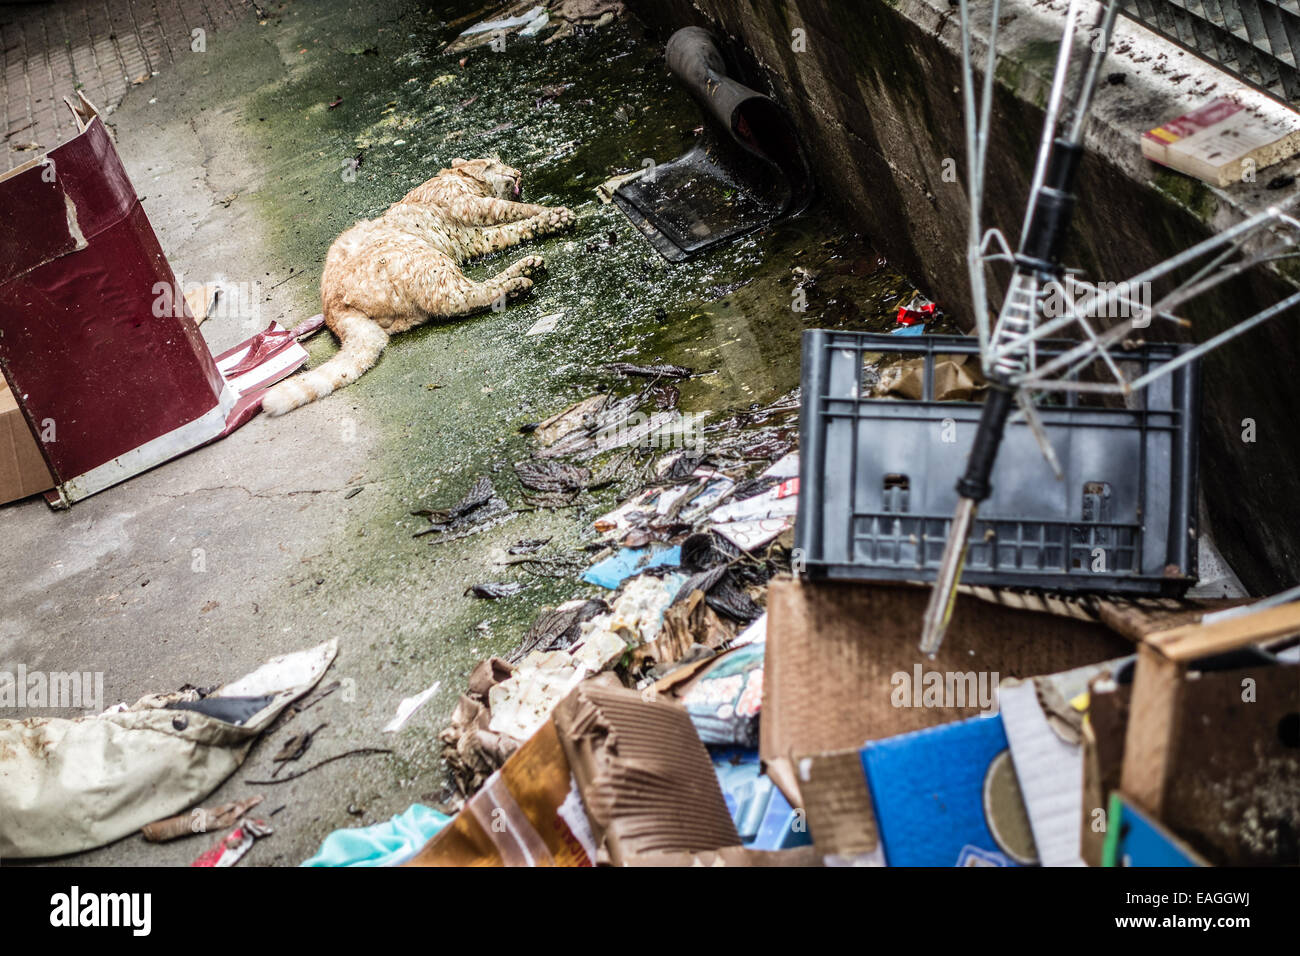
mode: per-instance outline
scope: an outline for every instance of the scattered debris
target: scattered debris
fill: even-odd
[[[433,685],[417,695],[403,699],[400,703],[394,717],[382,730],[386,733],[395,733],[401,729],[415,712],[427,702],[440,688],[440,681],[436,681]]]
[[[553,539],[547,536],[547,538],[521,540],[506,550],[509,555],[526,555],[536,553]]]
[[[264,780],[253,780],[245,781],[249,784],[262,786],[285,783],[295,780],[335,761],[354,756],[362,756],[376,754],[392,754],[393,750],[386,748],[363,747],[350,750],[325,759],[303,770],[278,779]]]
[[[410,514],[429,518],[430,527],[414,532],[414,537],[430,534],[440,535],[434,542],[453,540],[481,532],[510,516],[510,509],[504,500],[497,495],[489,478],[485,475],[479,477],[460,501],[449,508],[415,510]]]
[[[525,333],[528,336],[533,336],[545,334],[554,331],[565,314],[563,311],[559,311],[541,316]]]
[[[897,321],[900,325],[907,326],[923,325],[935,318],[937,307],[935,303],[924,296],[918,294],[912,297],[906,305],[898,306]]]
[[[252,849],[255,842],[272,834],[273,830],[269,824],[261,820],[246,820],[234,829],[191,863],[191,867],[216,868],[233,867]]]
[[[513,467],[522,487],[533,491],[559,493],[574,493],[584,489],[591,483],[592,473],[588,468],[566,464],[553,460],[527,460],[516,463]]]
[[[470,586],[464,593],[480,599],[496,599],[511,596],[524,590],[524,585],[517,582],[489,582]]]
[[[222,830],[235,824],[243,815],[263,801],[262,796],[254,796],[241,801],[225,803],[211,808],[199,808],[148,824],[140,829],[146,842],[160,843],[195,834]]]
[[[271,776],[277,776],[287,762],[299,760],[310,748],[316,734],[329,724],[323,723],[312,730],[292,735],[285,740],[280,749],[271,759],[279,764]]]
[[[645,172],[645,168],[614,175],[596,187],[595,192],[603,204],[610,204],[613,200],[614,192],[623,184],[640,178]]]
[[[623,362],[609,364],[605,367],[609,370],[623,375],[653,378],[687,378],[694,374],[692,369],[667,364],[646,366]]]

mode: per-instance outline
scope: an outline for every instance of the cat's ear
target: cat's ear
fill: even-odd
[[[466,165],[467,161],[462,158],[453,158],[451,165],[454,168]]]

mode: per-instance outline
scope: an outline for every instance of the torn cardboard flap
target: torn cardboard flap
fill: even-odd
[[[804,757],[797,760],[798,787],[803,799],[807,822],[816,847],[821,854],[848,859],[869,857],[878,851],[879,841],[870,793],[859,750],[854,748]]]
[[[1085,779],[1083,815],[1083,856],[1092,866],[1101,864],[1101,837],[1090,824],[1105,813],[1111,794],[1119,790],[1127,799],[1150,783],[1160,808],[1141,807],[1215,866],[1297,865],[1300,856],[1300,753],[1294,739],[1295,714],[1300,710],[1300,665],[1272,662],[1262,655],[1257,663],[1240,666],[1236,658],[1214,671],[1201,661],[1201,670],[1177,674],[1171,704],[1158,722],[1135,700],[1143,692],[1134,684],[1100,677],[1091,682],[1084,737]]]
[[[595,860],[596,846],[553,721],[548,719],[484,784],[450,823],[443,827],[406,866],[591,866]]]
[[[693,853],[738,846],[741,840],[727,808],[708,754],[683,707],[657,700],[646,700],[636,691],[583,683],[555,709],[554,720],[598,842],[604,840],[611,862],[620,866],[643,854],[673,852]]]

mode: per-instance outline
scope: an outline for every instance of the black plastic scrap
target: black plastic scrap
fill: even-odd
[[[744,582],[737,563],[744,555],[728,541],[712,532],[692,534],[682,544],[682,569],[691,573],[673,598],[673,605],[684,601],[696,590],[703,592],[707,605],[720,614],[742,623],[753,621],[763,613],[763,609],[752,600],[744,588]]]
[[[548,610],[539,615],[523,638],[519,647],[508,656],[509,663],[516,663],[533,651],[549,651],[566,649],[578,639],[582,623],[600,614],[607,613],[610,609],[607,603],[599,599],[585,600],[580,599],[567,602],[552,610]]]
[[[465,594],[481,599],[496,599],[511,596],[524,590],[524,585],[517,582],[488,582],[480,584],[473,585],[466,590]]]
[[[301,758],[309,750],[316,735],[329,724],[322,723],[313,730],[291,735],[285,740],[280,749],[271,759],[279,764],[273,772],[271,776],[276,777],[289,761],[295,761]]]
[[[506,502],[496,494],[488,476],[480,476],[461,501],[449,508],[441,509],[422,509],[411,511],[412,515],[430,518],[431,526],[414,533],[414,537],[436,533],[440,535],[434,542],[454,540],[486,530],[512,514]]]
[[[525,539],[517,542],[506,551],[510,555],[527,555],[532,554],[538,551],[553,539],[550,537],[539,539]]]

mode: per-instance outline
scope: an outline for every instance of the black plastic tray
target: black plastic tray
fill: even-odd
[[[1178,596],[1196,580],[1196,480],[1199,371],[1194,361],[1132,396],[1131,407],[1103,407],[1098,398],[1059,392],[1037,407],[1065,477],[1058,481],[1025,422],[1013,412],[993,474],[991,497],[982,504],[971,535],[963,580],[977,585],[1038,587],[1074,591],[1110,591]],[[935,359],[963,354],[978,369],[978,342],[971,336],[912,337],[810,330],[803,336],[800,490],[795,542],[810,576],[867,580],[932,581],[943,551],[957,497],[954,487],[963,469],[981,414],[979,401],[933,401]],[[863,398],[880,352],[925,356],[923,399]],[[1180,354],[1187,346],[1156,344],[1123,353],[1123,360],[1145,368]],[[1051,340],[1039,345],[1039,361],[1078,343]]]

